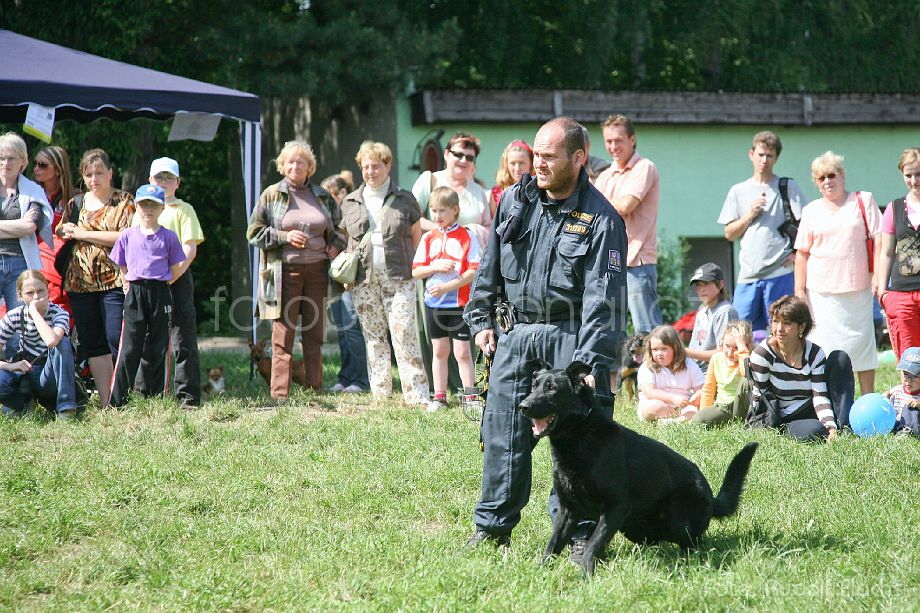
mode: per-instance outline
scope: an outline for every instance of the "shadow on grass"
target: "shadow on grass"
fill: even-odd
[[[855,549],[854,545],[833,536],[813,530],[788,534],[781,534],[756,527],[743,533],[731,534],[707,533],[703,538],[698,549],[687,552],[682,550],[675,544],[636,545],[620,536],[608,548],[608,563],[614,562],[621,556],[655,556],[657,560],[671,568],[690,568],[702,566],[720,570],[727,570],[740,560],[756,557],[767,557],[773,559],[794,558],[820,551],[850,552]]]

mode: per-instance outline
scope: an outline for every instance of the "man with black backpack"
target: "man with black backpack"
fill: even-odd
[[[754,170],[752,178],[731,187],[717,221],[725,226],[724,233],[727,240],[732,241],[740,238],[740,269],[734,292],[733,306],[741,319],[750,321],[754,330],[767,329],[769,307],[777,298],[794,294],[794,251],[792,247],[803,206],[807,203],[806,196],[792,178],[774,176],[773,169],[782,149],[779,137],[771,131],[762,131],[755,135],[748,155]]]

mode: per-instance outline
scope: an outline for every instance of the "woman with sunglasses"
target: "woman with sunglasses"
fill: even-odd
[[[75,195],[68,154],[62,147],[52,145],[43,148],[35,155],[33,167],[33,178],[42,187],[53,212],[52,228],[57,226],[60,221],[64,205]],[[55,257],[65,242],[59,237],[52,234],[52,243],[47,243],[43,240],[38,243],[42,262],[42,272],[48,283],[49,301],[64,307],[72,315],[68,298],[63,290],[61,274],[55,269]]]
[[[809,302],[815,325],[808,338],[828,354],[838,349],[848,354],[857,373],[862,395],[874,391],[875,370],[878,365],[873,318],[873,280],[870,266],[877,256],[880,248],[881,216],[878,206],[870,192],[848,192],[845,188],[845,175],[842,156],[829,151],[812,161],[812,175],[822,197],[804,207],[795,244],[795,295]],[[873,253],[868,253],[867,236],[875,237]]]
[[[450,139],[444,153],[446,168],[434,173],[427,171],[420,176],[412,188],[412,192],[418,202],[422,212],[421,229],[425,231],[436,230],[438,226],[428,218],[428,202],[431,191],[437,186],[448,186],[458,194],[460,201],[460,214],[457,222],[463,226],[473,225],[482,243],[487,229],[491,222],[491,216],[488,193],[475,181],[476,159],[480,151],[480,140],[470,133],[461,131],[455,133]]]
[[[488,230],[492,219],[488,193],[475,179],[476,159],[480,151],[480,140],[470,133],[458,131],[450,138],[444,153],[446,169],[432,173],[425,171],[418,179],[412,189],[422,211],[421,227],[423,231],[437,230],[438,225],[428,219],[428,205],[431,192],[434,188],[441,186],[449,187],[457,193],[460,201],[460,210],[457,223],[472,230],[479,240],[480,246],[483,250],[488,241]],[[432,347],[424,307],[424,282],[418,282],[417,316],[420,347],[428,381],[432,383]],[[456,362],[452,355],[449,359],[448,387],[454,390],[461,388],[462,383]]]
[[[533,150],[524,140],[515,140],[508,144],[502,153],[496,177],[497,184],[492,188],[490,196],[490,214],[494,218],[501,196],[505,189],[518,182],[524,173],[532,173],[533,157]]]
[[[22,173],[29,162],[26,142],[16,133],[10,132],[0,136],[0,290],[8,311],[21,305],[16,288],[16,283],[20,274],[27,269],[40,270],[42,265],[38,246],[37,235],[47,242],[51,241],[52,212],[41,187]]]

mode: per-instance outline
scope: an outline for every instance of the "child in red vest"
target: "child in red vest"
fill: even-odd
[[[462,311],[469,299],[470,285],[480,262],[480,249],[478,240],[473,232],[457,224],[460,208],[459,198],[453,190],[447,187],[437,187],[431,193],[429,204],[431,218],[439,228],[428,232],[422,237],[413,262],[413,279],[425,279],[425,292],[424,296],[427,324],[432,342],[433,356],[432,370],[435,394],[428,406],[428,412],[434,412],[448,406],[446,391],[448,375],[448,360],[452,347],[463,385],[470,388],[476,384],[470,342],[470,330],[462,318]]]

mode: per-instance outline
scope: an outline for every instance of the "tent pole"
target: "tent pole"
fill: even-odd
[[[252,211],[261,191],[260,171],[261,167],[261,124],[257,122],[240,121],[241,147],[247,220],[251,217]],[[251,279],[251,286],[253,313],[251,339],[253,343],[257,342],[257,332],[258,320],[255,307],[258,298],[259,288],[259,252],[253,245],[249,245],[249,268]],[[250,381],[254,380],[254,364],[250,359]]]

